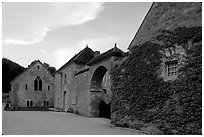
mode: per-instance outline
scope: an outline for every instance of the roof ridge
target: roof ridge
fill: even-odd
[[[31,62],[29,66],[28,64],[28,67],[20,74],[16,77],[10,82],[11,84],[20,77],[26,72],[33,66],[38,62],[43,66],[43,67],[52,77],[53,79],[53,77],[49,70],[44,66],[40,60],[35,60]]]
[[[104,52],[94,58],[87,63],[89,65],[97,60],[98,60],[105,57],[112,55],[114,55],[114,53],[119,53],[123,54],[124,52],[116,46],[116,42],[115,45],[115,46],[107,51]]]
[[[84,51],[87,49],[88,49],[94,52],[91,48],[88,47],[88,45],[85,45],[87,46],[76,54],[69,60],[61,67],[56,71],[58,72],[71,63],[71,62],[76,60],[83,52]]]

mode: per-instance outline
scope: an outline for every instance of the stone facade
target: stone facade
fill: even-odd
[[[87,47],[81,51],[71,59],[64,65],[58,70],[55,76],[55,111],[69,111],[83,115],[87,116],[91,116],[96,117],[94,116],[110,117],[110,113],[111,91],[111,84],[109,72],[110,72],[114,59],[123,54],[123,52],[116,47],[106,52],[99,55],[98,51],[94,52],[94,51]],[[85,61],[78,61],[82,59]],[[102,107],[104,111],[102,113]]]
[[[152,41],[152,42],[161,44],[156,38],[161,32],[163,30],[174,30],[180,27],[185,27],[189,28],[194,27],[202,27],[202,3],[200,2],[154,2],[148,12],[139,28],[130,44],[128,48],[131,53],[131,48],[142,44],[148,41]],[[173,80],[177,79],[177,74],[176,74],[178,69],[182,64],[185,55],[185,51],[182,47],[178,45],[173,45],[176,47],[175,50],[175,54],[173,58],[170,55],[168,50],[165,51],[166,58],[163,58],[162,60],[160,76],[166,81],[167,80]],[[193,45],[192,44],[189,40],[189,45]]]
[[[135,35],[128,48],[131,49],[132,47],[150,40],[154,40],[158,33],[160,29],[167,30],[171,30],[175,29],[179,27],[190,27],[201,26],[202,28],[202,3],[200,2],[154,2],[149,10],[147,14]]]
[[[11,82],[11,86],[12,90],[10,92],[10,98],[11,104],[13,109],[17,110],[24,109],[41,109],[50,107],[54,107],[54,79],[53,77],[40,61],[35,61],[31,63],[31,64],[26,70]]]

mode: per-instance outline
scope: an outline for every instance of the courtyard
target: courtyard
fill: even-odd
[[[2,110],[2,130],[3,134],[8,135],[138,135],[145,134],[141,132],[136,130],[124,128],[116,127],[111,124],[109,119],[99,118],[91,118],[78,115],[70,113],[61,112],[47,111],[6,111]]]

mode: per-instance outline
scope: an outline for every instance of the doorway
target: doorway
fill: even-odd
[[[110,103],[108,104],[102,100],[101,101],[99,104],[99,117],[107,118],[110,119],[111,115]]]
[[[66,107],[66,96],[67,92],[65,90],[63,93],[63,110],[66,111],[65,109]]]

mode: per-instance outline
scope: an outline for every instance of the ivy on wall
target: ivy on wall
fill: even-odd
[[[119,65],[115,65],[111,71],[112,87],[113,97],[112,95],[111,110],[112,114],[111,119],[115,125],[135,128],[140,129],[147,123],[156,123],[155,125],[161,130],[163,134],[201,134],[202,118],[202,66],[202,46],[201,42],[202,38],[202,27],[184,28],[178,28],[174,30],[161,30],[160,33],[155,39],[161,43],[157,44],[150,41],[138,46],[134,46],[126,60]],[[167,48],[175,48],[174,45],[178,45],[182,46],[186,53],[185,65],[179,69],[179,79],[174,81],[165,81],[159,76],[161,71],[160,66],[162,62],[161,61],[164,55],[160,51]],[[134,122],[138,120],[143,122]]]

